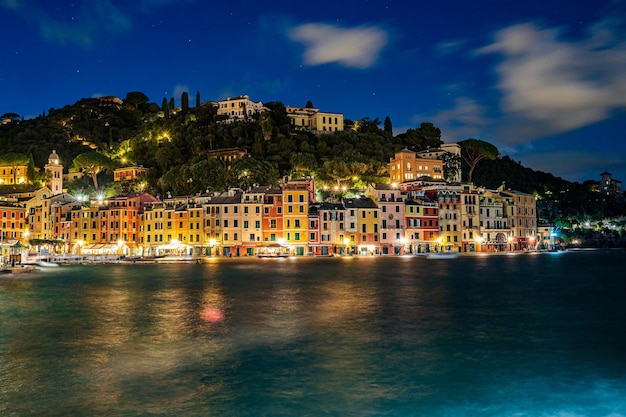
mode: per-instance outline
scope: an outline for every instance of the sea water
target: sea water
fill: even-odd
[[[217,259],[198,264],[144,264],[69,266],[20,275],[0,277],[0,416],[599,416],[626,416],[626,275],[624,271],[624,250],[600,250],[576,252],[462,257],[437,261],[418,257],[371,257],[260,259]]]

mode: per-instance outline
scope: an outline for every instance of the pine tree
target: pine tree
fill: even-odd
[[[384,121],[384,132],[388,133],[391,135],[393,135],[392,123],[389,116],[386,116],[386,117]]]
[[[185,114],[188,112],[189,106],[189,97],[187,92],[186,91],[182,93],[181,98],[181,103],[182,113]]]
[[[200,93],[198,90],[196,94],[196,99],[195,108],[197,109],[199,108],[201,103],[200,98]]]

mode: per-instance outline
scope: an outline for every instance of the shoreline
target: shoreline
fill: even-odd
[[[573,248],[565,250],[555,251],[544,250],[511,252],[507,251],[497,252],[474,252],[458,253],[452,252],[449,258],[444,255],[449,252],[436,252],[425,254],[403,254],[399,255],[391,254],[383,255],[379,254],[373,255],[346,255],[340,256],[314,255],[275,257],[249,256],[232,257],[218,256],[200,256],[178,257],[103,259],[87,259],[78,260],[75,255],[73,261],[63,262],[32,262],[19,264],[23,266],[31,266],[38,270],[48,270],[52,266],[93,265],[113,264],[124,265],[180,264],[204,264],[223,260],[235,262],[255,260],[259,261],[307,259],[321,259],[325,258],[352,259],[399,258],[422,258],[430,260],[449,260],[461,258],[476,258],[510,256],[533,256],[545,254],[559,255],[568,252],[578,252],[608,250],[624,250],[624,248]]]

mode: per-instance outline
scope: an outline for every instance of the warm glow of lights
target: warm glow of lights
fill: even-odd
[[[350,239],[348,238],[344,238],[343,241],[344,245],[347,245],[345,246],[349,245],[350,241]]]
[[[181,242],[177,239],[172,239],[171,242],[172,245],[179,245],[180,243]]]
[[[481,243],[483,242],[483,238],[481,236],[477,236],[475,239],[475,240],[477,243]]]
[[[209,240],[209,245],[211,246],[215,246],[216,244],[216,240],[212,238],[212,239]]]
[[[125,246],[125,241],[120,239],[119,241],[118,239],[117,246],[121,248],[121,247]]]

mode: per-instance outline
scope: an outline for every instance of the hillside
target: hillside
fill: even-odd
[[[292,132],[284,105],[280,102],[264,103],[271,111],[249,122],[221,123],[213,103],[207,102],[195,107],[175,108],[165,102],[160,106],[141,99],[142,93],[128,93],[126,100],[117,104],[105,99],[83,99],[59,109],[50,109],[46,114],[30,120],[15,120],[0,126],[0,147],[4,153],[17,152],[33,157],[35,166],[43,167],[52,148],[57,151],[67,170],[76,156],[82,153],[97,151],[109,157],[115,166],[135,164],[149,168],[147,182],[149,191],[162,195],[169,192],[175,195],[189,194],[206,190],[222,190],[233,186],[246,187],[256,183],[275,184],[281,176],[311,172],[322,181],[347,181],[356,187],[388,179],[388,161],[394,153],[406,147],[417,150],[442,144],[440,130],[428,122],[395,137],[391,133],[391,121],[386,120],[383,130],[379,119],[362,118],[356,123],[346,119],[346,131],[319,135],[306,132]],[[603,211],[607,205],[598,203],[588,184],[572,183],[547,173],[527,168],[505,156],[501,159],[481,161],[474,172],[473,183],[495,189],[504,182],[506,187],[541,196],[542,211],[547,219],[572,212],[597,214],[599,206]],[[211,152],[225,148],[237,148],[247,151],[251,157],[237,160],[227,165],[209,156]],[[111,169],[101,174],[103,183],[112,182]],[[70,185],[81,190],[88,189],[89,183],[85,181]]]

